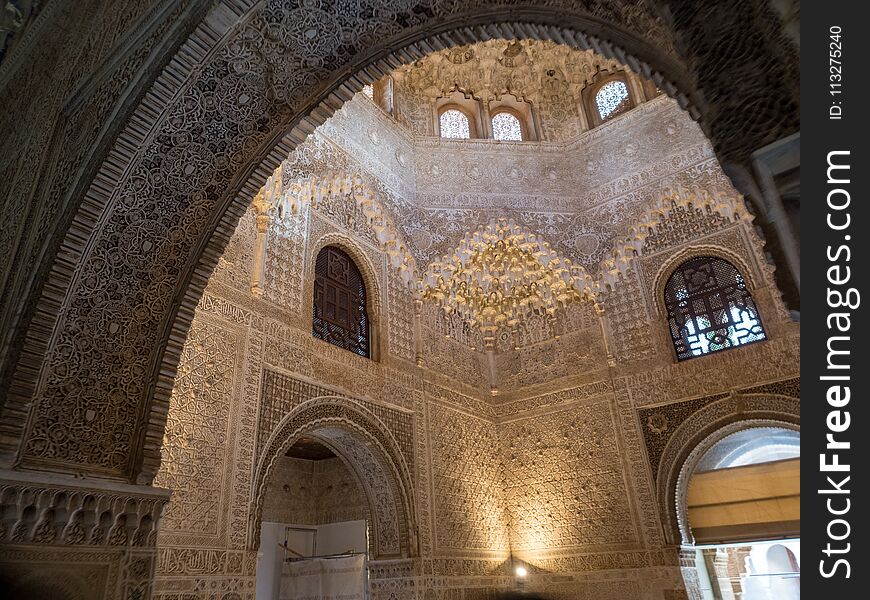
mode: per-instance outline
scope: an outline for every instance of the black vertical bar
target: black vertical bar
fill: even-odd
[[[865,2],[832,1],[803,3],[801,18],[801,132],[802,151],[801,246],[802,280],[801,292],[802,378],[802,549],[801,572],[802,590],[806,598],[846,599],[867,597],[867,521],[870,450],[870,415],[867,408],[868,375],[870,370],[865,344],[868,339],[866,296],[870,233],[868,140],[867,113],[870,103],[866,82],[870,58]],[[844,167],[829,170],[831,162]],[[830,348],[844,353],[831,355]]]

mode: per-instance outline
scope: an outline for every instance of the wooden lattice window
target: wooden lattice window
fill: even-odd
[[[722,259],[713,257],[695,257],[681,264],[670,277],[665,288],[665,301],[670,329],[678,360],[682,360],[766,339],[766,335],[755,303],[739,271],[730,263]]]
[[[370,357],[370,326],[366,306],[367,299],[365,285],[361,273],[352,259],[341,249],[329,245],[320,251],[316,259],[315,274],[313,336],[355,353],[361,356]]]

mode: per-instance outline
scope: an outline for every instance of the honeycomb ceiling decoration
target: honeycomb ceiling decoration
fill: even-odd
[[[466,234],[452,252],[431,263],[421,276],[415,260],[403,243],[397,228],[374,192],[375,186],[358,173],[332,173],[283,180],[283,166],[279,166],[253,200],[259,211],[280,216],[304,212],[331,194],[351,194],[359,204],[391,267],[397,270],[403,283],[421,299],[434,302],[447,312],[454,312],[480,332],[486,349],[494,349],[498,331],[505,328],[511,330],[535,315],[551,320],[557,312],[572,303],[587,300],[597,304],[598,295],[616,287],[630,268],[635,256],[641,253],[647,237],[666,216],[678,208],[689,207],[717,214],[730,221],[751,220],[741,196],[732,194],[712,193],[705,189],[666,188],[624,239],[616,243],[610,257],[602,261],[600,278],[595,282],[582,267],[557,254],[547,242],[510,220],[499,219]]]
[[[500,219],[467,234],[452,253],[431,264],[422,278],[422,297],[435,302],[448,312],[455,311],[470,325],[480,329],[486,348],[494,348],[497,331],[503,327],[514,328],[522,321],[536,314],[551,318],[557,311],[571,303],[593,298],[593,281],[584,269],[557,255],[548,243],[509,220]]]
[[[730,222],[752,222],[753,218],[747,209],[743,197],[738,194],[726,194],[697,187],[688,188],[679,186],[664,188],[653,205],[642,215],[630,230],[628,236],[615,244],[610,256],[601,261],[599,278],[594,287],[599,292],[615,288],[631,267],[634,257],[641,254],[647,238],[657,225],[667,219],[674,210],[691,207],[712,214],[717,214]]]
[[[283,168],[280,164],[263,186],[254,201],[281,215],[286,214],[298,214],[316,206],[319,200],[334,194],[352,194],[357,201],[379,243],[386,254],[391,267],[397,270],[404,284],[409,287],[415,287],[419,280],[418,270],[413,257],[401,241],[394,223],[386,213],[369,185],[360,174],[331,174],[293,179],[289,181],[283,181]]]

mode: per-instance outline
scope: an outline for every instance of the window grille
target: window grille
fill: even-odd
[[[370,357],[369,321],[366,309],[366,291],[364,282],[360,272],[354,262],[344,251],[328,245],[320,251],[316,259],[315,274],[313,336],[365,357]]]
[[[629,108],[630,103],[629,92],[626,83],[622,80],[613,80],[603,85],[597,92],[595,96],[595,102],[602,122],[623,112]]]
[[[766,339],[766,335],[755,303],[740,273],[730,262],[714,257],[698,257],[689,260],[680,265],[669,278],[665,290],[665,301],[670,329],[678,360],[683,360]]]
[[[443,112],[440,116],[440,136],[444,138],[470,139],[470,127],[468,118],[462,111],[455,109],[450,109]]]
[[[521,123],[517,117],[507,112],[501,112],[492,117],[492,125],[493,139],[507,141],[523,141]]]

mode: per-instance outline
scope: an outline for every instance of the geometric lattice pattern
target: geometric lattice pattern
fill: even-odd
[[[316,260],[313,329],[313,336],[365,357],[369,357],[369,324],[366,309],[366,291],[363,279],[353,260],[343,251],[330,245],[320,251]]]
[[[440,117],[440,134],[442,138],[447,138],[466,139],[470,138],[470,130],[468,117],[460,111],[455,109],[451,109],[442,113]]]
[[[574,407],[569,413],[561,412],[508,424],[503,434],[505,441],[505,483],[511,523],[512,549],[537,550],[565,547],[594,547],[606,539],[608,544],[632,543],[637,539],[622,475],[618,449],[609,440],[614,440],[613,423],[605,403]]]
[[[182,355],[171,399],[162,451],[161,467],[154,484],[171,489],[184,489],[186,493],[177,495],[167,507],[163,520],[163,528],[181,532],[217,535],[220,515],[220,504],[229,413],[232,397],[236,346],[232,333],[205,321],[196,321],[191,330]]]
[[[498,445],[495,427],[490,423],[447,408],[432,405],[430,428],[432,433],[433,455],[438,460],[433,464],[435,479],[434,496],[437,544],[439,548],[497,550],[507,547],[506,525]],[[475,523],[475,527],[468,527],[468,523]]]
[[[697,257],[681,264],[671,276],[665,288],[665,298],[670,330],[678,359],[682,360],[766,339],[757,308],[743,278],[733,265],[722,259],[711,257]]]
[[[628,89],[625,82],[621,80],[614,80],[603,85],[595,95],[595,103],[602,121],[614,117],[629,108],[630,102]]]
[[[390,354],[410,361],[414,361],[414,298],[412,294],[392,270],[388,276],[388,290],[389,340],[389,350]]]
[[[495,114],[492,119],[492,129],[493,139],[507,141],[522,141],[523,138],[521,125],[519,119],[515,116],[506,112]]]

